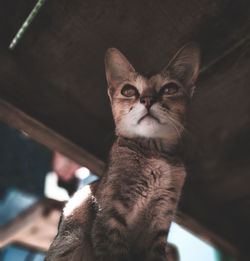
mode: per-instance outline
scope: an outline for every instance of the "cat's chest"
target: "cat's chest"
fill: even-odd
[[[142,177],[148,179],[148,180],[153,187],[163,187],[177,181],[175,180],[183,180],[185,177],[185,170],[183,165],[182,164],[176,165],[174,165],[170,163],[166,160],[161,158],[151,158],[153,159],[148,159],[144,165],[141,170],[141,174],[138,178]]]
[[[178,191],[180,186],[182,187],[185,177],[185,170],[182,165],[176,166],[170,164],[164,159],[149,159],[145,165],[145,166],[141,171],[140,175],[138,175],[138,181],[135,185],[141,185],[140,181],[144,181],[144,193],[147,197],[145,198],[149,199],[156,193],[159,191],[164,190],[170,187],[174,187]]]
[[[160,181],[169,180],[167,179],[171,178],[171,172],[173,168],[166,160],[160,159],[151,159],[147,160],[145,169],[142,169],[142,175],[144,175],[148,177],[152,180],[152,182],[157,184]]]
[[[145,211],[150,211],[155,205],[159,203],[165,209],[169,203],[169,198],[174,199],[177,203],[185,178],[185,171],[183,166],[174,166],[168,163],[167,161],[159,159],[151,159],[153,160],[148,160],[144,167],[139,174],[135,183],[131,185],[130,189],[129,189],[131,197],[130,198],[133,203],[131,210],[127,216],[128,223],[132,225],[136,223],[141,215],[141,213],[145,213]]]

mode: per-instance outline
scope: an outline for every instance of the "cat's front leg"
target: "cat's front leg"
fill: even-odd
[[[167,256],[166,261],[179,261],[180,259],[178,250],[176,246],[172,244],[168,243],[167,242],[166,251]]]
[[[96,217],[95,223],[94,223],[92,231],[92,239],[95,258],[96,261],[129,261],[127,240],[126,233],[126,222],[125,218],[113,209],[108,211],[113,213],[102,213]]]
[[[155,237],[151,245],[150,247],[149,245],[149,252],[147,256],[146,261],[168,261],[168,249],[166,241],[166,236],[164,231],[159,231],[157,234],[160,236],[158,236]],[[161,235],[159,234],[163,234]]]
[[[167,238],[169,231],[170,226],[176,206],[175,205],[174,197],[168,197],[171,195],[161,193],[161,196],[157,195],[153,198],[149,209],[151,218],[152,218],[150,226],[149,231],[151,231],[151,243],[148,255],[146,261],[164,261],[168,260],[172,261],[171,257],[171,248],[167,246]],[[156,217],[154,213],[158,213]]]
[[[147,261],[179,261],[179,255],[178,250],[176,246],[167,242],[167,238],[169,230],[169,224],[165,224],[169,222],[165,222],[164,227],[163,225],[154,230],[155,232],[151,234],[153,235],[152,239],[151,244],[149,247],[149,252],[147,256]]]
[[[154,249],[155,253],[152,255],[150,260],[159,261],[178,261],[180,260],[178,250],[176,246],[175,245],[164,242],[160,243],[162,244],[157,244],[159,245],[155,248]]]

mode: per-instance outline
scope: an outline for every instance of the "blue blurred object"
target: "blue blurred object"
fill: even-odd
[[[45,256],[45,254],[41,253],[37,253],[29,251],[19,247],[13,246],[9,246],[2,251],[1,261],[28,261],[26,260],[33,261],[43,261]]]
[[[82,179],[78,179],[79,183],[78,188],[79,189],[86,185],[90,184],[99,179],[100,178],[92,173],[89,173],[89,174],[86,178]]]
[[[13,260],[18,261],[24,260],[28,257],[29,253],[28,251],[18,248],[17,248],[13,246],[10,246],[5,249],[4,249],[1,261],[9,261]]]
[[[30,194],[24,193],[18,190],[12,189],[8,189],[5,194],[4,197],[0,202],[0,226],[4,225],[19,215],[23,211],[28,208],[35,203],[38,199],[37,197]],[[0,260],[3,261],[28,261],[26,260],[33,261],[40,261],[44,260],[44,254],[32,252],[19,247],[13,246],[9,246],[1,250],[0,255]]]
[[[36,253],[32,261],[43,261],[45,257],[45,254],[38,253],[37,255]]]
[[[24,193],[18,190],[12,189],[10,189],[6,191],[4,198],[0,202],[0,226],[4,225],[5,224],[20,214],[21,212],[29,207],[35,203],[38,199],[37,197],[26,193]]]

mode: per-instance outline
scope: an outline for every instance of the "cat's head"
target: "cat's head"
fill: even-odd
[[[137,73],[134,68],[123,55],[116,48],[111,48],[107,50],[105,58],[106,75],[108,86],[108,93],[110,98],[114,120],[116,127],[116,134],[124,137],[131,138],[143,137],[150,138],[171,139],[173,140],[178,139],[183,132],[186,108],[193,94],[195,86],[194,85],[199,72],[200,54],[199,49],[195,43],[189,43],[179,50],[169,63],[160,73],[148,78]]]

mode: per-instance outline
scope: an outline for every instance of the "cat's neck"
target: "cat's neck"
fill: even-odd
[[[162,139],[144,138],[127,138],[122,136],[118,136],[117,139],[117,144],[122,147],[127,147],[131,149],[131,150],[140,151],[147,156],[153,157],[156,156],[160,155],[168,157],[174,157],[180,159],[182,158],[182,148],[181,144],[182,142],[180,139],[178,142],[174,143],[170,143],[166,140]]]

